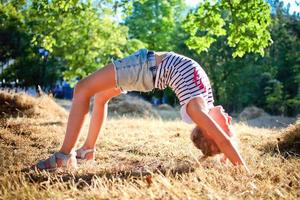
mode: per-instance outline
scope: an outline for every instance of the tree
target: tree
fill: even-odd
[[[84,1],[74,0],[70,1],[58,0],[49,1],[45,0],[20,1],[8,0],[0,4],[0,39],[1,45],[0,49],[2,62],[14,58],[15,64],[10,66],[3,75],[12,79],[17,78],[23,81],[26,85],[34,83],[38,84],[42,86],[52,84],[53,75],[60,75],[55,78],[61,78],[63,73],[64,78],[69,81],[76,80],[85,76],[108,63],[113,58],[117,58],[125,56],[139,48],[144,47],[144,43],[136,39],[128,40],[128,29],[125,25],[120,25],[114,20],[109,11],[109,7],[98,7],[90,1]],[[47,59],[43,59],[38,53],[39,48],[47,49],[50,53]],[[34,73],[31,77],[27,72]]]
[[[233,48],[234,48],[233,57],[241,57],[246,53],[252,52],[264,55],[264,48],[268,46],[272,41],[270,36],[269,27],[271,23],[270,8],[268,4],[263,0],[223,0],[212,3],[208,0],[205,0],[198,8],[195,12],[190,12],[184,24],[185,29],[190,35],[190,37],[186,43],[190,48],[195,50],[199,53],[203,51],[207,51],[211,44],[217,40],[220,36],[227,36],[226,44]]]
[[[99,12],[92,6],[91,1],[84,2],[76,0],[72,1],[55,0],[51,1],[40,1],[34,0],[28,12],[29,20],[28,22],[30,31],[32,35],[34,45],[42,47],[50,51],[52,56],[62,59],[68,69],[63,74],[67,80],[71,80],[77,77],[82,78],[108,62],[113,57],[122,57],[123,55],[120,49],[127,43],[127,27],[118,25],[103,13]]]
[[[210,47],[209,52],[202,52],[194,58],[198,60],[209,75],[213,86],[216,103],[224,105],[228,110],[238,112],[246,106],[255,105],[263,108],[267,111],[274,114],[281,114],[294,115],[299,113],[300,101],[299,95],[300,81],[299,77],[300,72],[299,57],[300,48],[299,39],[299,20],[282,11],[281,4],[277,4],[278,7],[274,8],[275,12],[272,17],[271,36],[273,41],[272,45],[265,49],[265,56],[263,57],[253,53],[249,53],[241,58],[232,59],[232,54],[235,50],[227,45],[226,46],[227,36],[220,36]]]
[[[40,61],[40,57],[36,54],[37,50],[35,48],[31,48],[31,38],[26,29],[26,14],[24,11],[25,1],[6,1],[0,4],[0,62],[4,63],[8,63],[8,61],[13,61],[6,69],[2,70],[0,76],[1,80],[4,79],[8,82],[18,79],[20,84],[23,86],[41,85],[45,81],[49,81],[48,77],[42,77],[40,72],[44,63]]]
[[[184,9],[184,5],[182,0],[159,0],[145,0],[141,1],[134,1],[132,13],[125,19],[125,23],[129,28],[129,37],[138,39],[147,44],[149,49],[157,50],[172,50],[175,46],[177,40],[174,40],[173,34],[176,27],[176,23],[180,22],[182,10]]]
[[[276,12],[273,18],[273,25],[271,33],[274,41],[272,45],[268,50],[268,55],[266,58],[266,63],[273,66],[273,68],[276,72],[274,79],[280,82],[282,86],[282,99],[283,103],[281,111],[285,114],[293,115],[298,113],[300,110],[300,95],[299,91],[300,85],[300,59],[299,61],[300,53],[300,39],[299,41],[300,33],[300,22],[298,16],[290,15],[288,10],[285,9],[282,4],[274,2]],[[275,109],[277,113],[280,111]],[[275,107],[279,109],[279,106]]]
[[[18,11],[19,4],[17,4],[17,7],[10,3],[0,4],[0,63],[7,63],[10,59],[14,59],[22,54],[27,47],[30,41],[27,35],[24,31],[24,15]]]

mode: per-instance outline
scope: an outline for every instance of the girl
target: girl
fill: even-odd
[[[76,159],[93,160],[95,156],[95,146],[96,140],[107,114],[107,104],[110,99],[118,95],[123,91],[150,91],[155,88],[163,89],[168,86],[172,88],[176,94],[180,102],[182,119],[186,122],[195,124],[203,134],[204,141],[213,141],[210,148],[218,149],[235,165],[241,164],[248,170],[244,161],[228,135],[229,132],[228,123],[223,123],[230,118],[221,107],[214,109],[212,91],[208,77],[204,71],[197,62],[187,57],[171,52],[156,52],[145,49],[140,49],[139,51],[125,58],[114,61],[85,78],[81,80],[76,84],[70,112],[68,120],[66,133],[63,144],[60,150],[45,160],[40,161],[37,165],[38,169],[53,169],[63,167],[76,167],[77,163]],[[86,115],[89,109],[89,100],[94,95],[94,107],[92,115],[87,138],[83,146],[75,152],[72,151],[76,142]],[[214,113],[213,115],[208,113]]]

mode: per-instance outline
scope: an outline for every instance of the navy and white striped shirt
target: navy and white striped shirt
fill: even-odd
[[[168,52],[162,60],[162,61],[158,67],[156,77],[155,84],[155,88],[164,89],[169,86],[175,93],[179,100],[181,106],[186,104],[190,99],[196,96],[202,96],[205,100],[209,108],[213,107],[213,103],[214,101],[211,87],[209,79],[207,75],[200,65],[195,61],[189,58],[179,54],[172,52]]]

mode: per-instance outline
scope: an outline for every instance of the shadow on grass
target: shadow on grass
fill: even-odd
[[[170,176],[174,177],[178,175],[190,173],[195,171],[196,165],[186,161],[178,164],[175,168],[169,169],[160,164],[154,167],[151,167],[146,170],[145,169],[141,169],[139,165],[135,166],[132,166],[132,169],[124,170],[103,171],[92,173],[80,173],[68,171],[59,170],[51,172],[47,171],[42,171],[34,170],[31,168],[26,168],[21,171],[25,174],[26,179],[31,183],[43,183],[47,182],[51,185],[58,183],[62,183],[67,184],[76,183],[74,185],[79,189],[90,186],[95,179],[102,179],[104,178],[108,180],[128,180],[128,179],[133,181],[139,179],[144,179],[147,181],[148,177],[154,174],[160,174],[166,176]]]
[[[48,126],[51,125],[49,126],[54,125],[63,125],[66,123],[64,122],[59,121],[55,121],[53,122],[48,122],[40,123],[37,125],[44,126]]]
[[[56,125],[57,126],[61,126],[67,123],[63,121],[50,121],[48,122],[40,122],[32,123],[28,123],[25,125],[32,126],[52,126]]]

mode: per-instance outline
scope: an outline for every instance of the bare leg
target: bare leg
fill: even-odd
[[[94,105],[92,115],[90,122],[88,134],[87,138],[82,148],[85,149],[93,149],[95,146],[97,138],[101,130],[101,128],[103,124],[106,119],[107,113],[107,105],[109,100],[113,97],[118,96],[121,92],[122,91],[118,88],[114,88],[114,89],[107,90],[103,92],[97,93],[94,97]]]
[[[116,88],[115,76],[115,72],[113,64],[108,64],[103,68],[98,70],[89,76],[81,80],[77,83],[75,87],[72,105],[68,120],[66,133],[63,144],[59,151],[65,154],[69,154],[76,143],[85,118],[89,108],[89,101],[92,96],[99,92],[104,91],[110,89]]]

